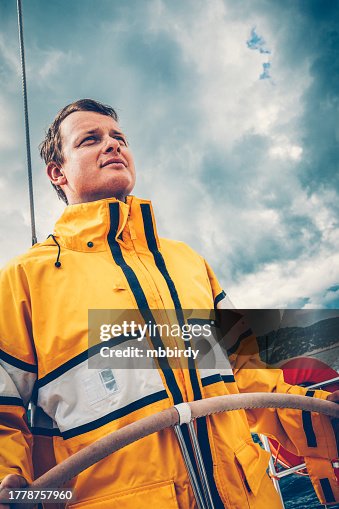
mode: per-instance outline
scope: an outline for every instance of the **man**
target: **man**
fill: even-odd
[[[139,309],[148,316],[151,310],[210,309],[225,302],[225,295],[208,264],[185,244],[158,238],[150,202],[130,196],[135,182],[135,171],[132,153],[113,109],[91,100],[81,100],[65,107],[55,119],[41,148],[49,179],[59,195],[68,205],[56,224],[53,236],[11,262],[1,274],[1,368],[3,392],[0,425],[2,430],[0,477],[3,486],[14,487],[23,486],[55,462],[60,462],[102,436],[145,416],[185,401],[240,392],[270,391],[305,394],[307,390],[286,384],[280,370],[231,369],[228,359],[220,370],[172,368],[159,363],[157,369],[123,370],[94,370],[88,368],[88,309]],[[268,457],[252,440],[249,427],[254,431],[273,435],[292,452],[305,456],[309,468],[325,481],[316,486],[322,498],[338,496],[331,460],[338,455],[330,420],[317,414],[307,418],[308,430],[303,424],[305,416],[300,411],[260,410],[215,415],[197,420],[197,432],[215,508],[277,508],[281,506],[276,492],[266,473]],[[134,443],[101,461],[78,476],[75,482],[76,500],[74,507],[99,508],[195,508],[196,504],[182,457],[173,430],[167,429]],[[31,398],[36,406],[32,430],[25,421],[25,406]],[[233,349],[241,350],[251,338],[250,331],[243,331]],[[314,397],[337,400],[339,395],[314,390]],[[188,435],[184,427],[184,440],[194,463]]]

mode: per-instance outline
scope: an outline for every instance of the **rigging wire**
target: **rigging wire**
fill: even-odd
[[[27,92],[26,77],[25,62],[24,43],[23,32],[22,9],[21,0],[17,0],[18,27],[20,51],[21,70],[22,78],[22,89],[24,108],[25,131],[26,145],[27,170],[28,174],[29,199],[30,207],[31,230],[32,240],[32,245],[36,244],[37,242],[34,207],[33,183],[32,176],[31,154],[30,145],[30,137],[29,126],[28,109]]]

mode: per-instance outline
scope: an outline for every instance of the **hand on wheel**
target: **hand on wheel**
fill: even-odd
[[[339,403],[339,390],[336,390],[336,391],[328,395],[327,400],[337,403]]]
[[[0,485],[0,493],[3,488],[12,489],[24,488],[28,484],[26,480],[23,476],[16,474],[9,474],[3,479]],[[7,504],[0,503],[0,509],[9,509],[11,505]]]

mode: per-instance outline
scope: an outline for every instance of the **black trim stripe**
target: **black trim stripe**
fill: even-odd
[[[17,397],[1,396],[0,397],[0,405],[4,405],[19,406],[24,407],[24,404],[22,399]]]
[[[155,325],[155,321],[142,288],[133,270],[128,266],[123,257],[120,246],[115,237],[118,230],[119,220],[119,203],[114,203],[109,205],[110,215],[110,229],[108,235],[108,241],[114,261],[122,269],[135,298],[139,309],[146,323],[149,321]],[[174,404],[183,403],[183,398],[173,372],[170,367],[167,359],[158,359],[158,364],[164,375],[168,389],[172,395]],[[189,437],[187,424],[182,427],[182,432],[185,440],[186,446],[193,461],[193,465],[197,468],[193,459],[194,455],[191,442]],[[156,336],[151,338],[152,343],[155,348],[164,347],[161,339],[157,331]],[[199,476],[197,470],[195,475]]]
[[[222,382],[223,383],[230,383],[235,382],[235,379],[233,375],[225,375],[215,374],[200,379],[203,387],[216,383]]]
[[[222,290],[222,292],[217,295],[214,300],[214,306],[216,309],[217,304],[226,297],[226,294],[224,290]]]
[[[149,249],[152,253],[157,267],[159,271],[160,271],[166,282],[171,295],[172,300],[176,310],[180,326],[184,324],[184,318],[180,301],[174,282],[170,276],[163,257],[161,253],[158,248],[155,236],[153,223],[152,216],[149,204],[141,204],[141,208],[144,224],[145,235],[146,237]]]
[[[326,503],[332,503],[336,502],[335,497],[333,492],[328,478],[323,478],[319,479],[320,483],[324,496]]]
[[[205,467],[207,474],[208,478],[215,509],[224,509],[225,507],[221,499],[215,482],[213,468],[213,462],[212,455],[210,447],[206,417],[197,419],[197,429],[199,442],[201,450],[204,460]]]
[[[148,246],[153,255],[156,265],[166,282],[175,308],[178,320],[180,326],[183,326],[185,322],[181,304],[175,285],[169,273],[162,255],[159,250],[157,244],[154,231],[154,227],[152,217],[150,206],[149,204],[141,204],[141,208],[144,224],[145,235],[147,240]],[[189,356],[188,361],[189,371],[195,399],[201,399],[201,393],[195,367],[194,359]],[[188,349],[191,343],[187,341],[185,343],[185,348]]]
[[[317,447],[317,442],[315,433],[313,428],[311,412],[307,411],[302,411],[302,419],[303,427],[306,437],[307,445],[312,448]],[[305,395],[312,398],[315,392],[314,390],[308,390]]]
[[[110,220],[111,226],[108,235],[108,241],[114,261],[122,269],[135,298],[139,309],[146,323],[150,320],[152,324],[156,324],[154,318],[150,310],[146,297],[140,284],[133,270],[128,266],[123,257],[120,246],[115,238],[119,223],[119,206],[117,202],[110,205]],[[175,404],[183,402],[183,397],[167,359],[158,359],[158,364],[164,375],[166,382]],[[194,454],[188,431],[187,425],[182,425],[182,431],[185,442],[194,466],[197,469],[194,459]],[[157,331],[156,336],[151,338],[152,343],[155,348],[164,347],[161,339]],[[198,479],[198,472],[196,469],[196,475]]]
[[[150,321],[152,324],[156,324],[154,318],[150,309],[144,292],[134,272],[128,264],[124,260],[120,246],[115,238],[119,223],[119,205],[117,202],[109,204],[111,226],[108,235],[108,241],[113,258],[118,266],[122,269],[135,298],[139,309],[146,323]],[[183,398],[180,390],[169,364],[167,358],[163,358],[158,361],[159,365],[162,370],[175,404],[183,402]],[[160,348],[165,348],[157,330],[156,335],[151,338],[153,346],[157,349]]]
[[[223,381],[220,374],[216,374],[201,378],[201,382],[203,387],[216,383],[223,382]]]
[[[4,350],[0,350],[0,358],[7,363],[15,367],[27,372],[36,373],[38,372],[38,369],[36,365],[33,365],[20,360],[3,351]]]
[[[245,339],[249,337],[253,334],[253,330],[249,329],[248,330],[241,334],[238,338],[235,344],[227,350],[228,355],[230,355],[234,353],[238,348],[241,342]]]
[[[141,208],[144,222],[145,235],[147,240],[148,246],[153,255],[157,267],[166,281],[176,312],[179,324],[181,325],[185,324],[181,303],[174,283],[169,274],[162,255],[158,249],[154,232],[154,227],[150,208],[149,204],[141,204]],[[213,463],[208,434],[206,418],[201,418],[197,420],[197,430],[198,438],[203,456],[214,503],[215,509],[223,509],[224,505],[222,502],[215,483],[213,471]],[[189,373],[195,401],[202,399],[202,396],[199,383],[197,371],[195,367],[194,358],[190,357],[188,359]],[[187,434],[184,426],[182,428],[186,445],[189,449],[190,454],[192,454],[191,446],[188,434]],[[190,342],[185,342],[186,348],[189,348]],[[195,460],[192,465],[196,466]]]
[[[35,385],[35,389],[39,389],[62,375],[77,365],[83,362],[88,358],[89,352],[90,351],[86,350],[76,356],[72,358],[37,381]]]
[[[93,421],[76,427],[67,431],[61,433],[61,435],[64,439],[68,439],[93,430],[98,428],[114,420],[118,419],[127,415],[133,412],[151,404],[163,400],[168,399],[168,396],[166,390],[163,390],[158,392],[144,397],[119,409],[113,411],[108,414]]]
[[[35,426],[31,427],[30,426],[30,430],[33,435],[46,436],[50,437],[57,436],[61,436],[61,433],[59,429],[54,428],[52,429]]]
[[[38,393],[39,387],[37,385],[37,381],[36,381],[33,387],[33,388],[31,396],[31,401],[37,406],[38,397]]]
[[[101,342],[82,352],[76,356],[72,358],[37,381],[35,385],[37,390],[59,377],[74,367],[78,365],[99,353],[101,348],[104,346],[110,347],[117,346],[123,343],[131,340],[131,337],[120,336],[104,342]],[[133,339],[137,339],[141,335],[138,333],[136,333]]]

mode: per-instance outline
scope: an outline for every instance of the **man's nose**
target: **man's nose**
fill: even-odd
[[[115,152],[120,153],[121,149],[120,144],[118,140],[109,136],[107,139],[105,148],[105,152],[109,153],[110,152]]]

